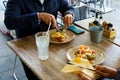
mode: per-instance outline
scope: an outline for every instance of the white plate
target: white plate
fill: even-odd
[[[105,53],[100,49],[95,47],[89,46],[88,45],[89,48],[94,50],[96,53],[96,57],[93,63],[91,64],[95,65],[103,63],[105,59]],[[67,51],[67,59],[70,60],[74,58],[75,57],[74,53],[79,49],[79,46],[72,48]]]
[[[67,37],[66,37],[65,41],[61,42],[55,41],[50,38],[50,43],[59,44],[67,43],[71,41],[75,38],[75,34],[72,32],[68,30],[66,30]],[[51,33],[56,31],[56,29],[52,30],[50,30],[50,35]]]

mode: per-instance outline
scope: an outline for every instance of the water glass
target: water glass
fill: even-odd
[[[39,32],[35,34],[36,43],[38,54],[39,59],[42,60],[47,60],[49,57],[49,53],[48,55],[49,49],[49,43],[50,37],[48,36],[50,36],[48,32]]]

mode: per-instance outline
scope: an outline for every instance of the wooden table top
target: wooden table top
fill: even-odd
[[[120,27],[120,21],[119,23],[120,19],[120,11],[112,11],[114,12],[107,13],[103,15],[103,21],[105,21],[109,23],[112,23],[113,24],[113,28],[116,29],[116,33],[117,31],[116,36],[117,37],[110,39],[109,39],[105,37],[104,38],[113,43],[119,46],[120,46],[120,30],[119,25]],[[82,28],[86,30],[89,30],[89,22],[91,22],[95,20],[94,16],[93,18],[84,19],[84,20],[77,21],[73,24],[75,24]]]
[[[90,40],[89,32],[85,31],[85,33],[84,34],[76,35],[75,39],[68,43],[62,44],[50,44],[49,49],[49,54],[50,56],[48,60],[44,61],[40,61],[38,58],[36,45],[35,43],[35,39],[34,35],[32,36],[30,36],[19,39],[12,41],[7,42],[8,45],[22,61],[35,73],[38,77],[39,78],[43,80],[76,80],[77,76],[72,74],[66,74],[62,72],[61,73],[61,69],[67,64],[66,52],[71,48],[75,47],[79,45],[86,45],[96,47],[104,51],[106,56],[105,62],[102,64],[105,65],[117,68],[120,64],[120,47],[117,46],[104,39],[99,43],[95,43],[91,41]]]

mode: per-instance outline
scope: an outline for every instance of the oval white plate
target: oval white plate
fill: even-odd
[[[103,63],[105,59],[105,53],[100,49],[95,47],[89,46],[88,45],[89,48],[94,50],[96,53],[96,57],[93,63],[91,64],[95,65]],[[67,54],[67,59],[70,60],[74,58],[75,57],[74,53],[79,49],[79,46],[72,48],[68,50],[66,56]]]

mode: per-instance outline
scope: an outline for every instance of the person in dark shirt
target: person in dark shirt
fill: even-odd
[[[57,27],[57,24],[55,20],[57,19],[58,10],[61,13],[64,18],[63,21],[65,26],[67,27],[73,22],[74,18],[74,10],[72,6],[70,6],[67,0],[43,0],[45,1],[41,3],[41,0],[40,1],[38,0],[8,0],[7,7],[5,13],[5,19],[4,21],[7,28],[11,30],[15,30],[16,32],[17,38],[19,38],[34,34],[37,32],[42,31],[46,31],[48,27],[49,22],[53,23],[52,24],[51,29]]]
[[[59,11],[63,17],[63,21],[64,25],[66,28],[70,26],[74,20],[75,16],[73,7],[69,5],[68,1],[66,0],[8,0],[8,1],[5,13],[5,18],[4,22],[7,28],[11,30],[15,30],[17,38],[21,38],[27,36],[32,35],[38,32],[43,31],[47,31],[49,23],[51,22],[52,26],[51,25],[50,29],[55,28],[57,28],[57,21],[56,23],[57,16]],[[27,76],[29,80],[39,80],[26,65],[22,62],[26,75]]]

